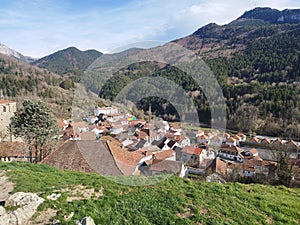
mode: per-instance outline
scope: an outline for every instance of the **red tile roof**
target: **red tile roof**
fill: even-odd
[[[237,169],[243,171],[248,171],[255,172],[255,170],[253,166],[251,166],[243,164],[238,164],[234,163],[228,166],[230,167],[228,168],[233,169]]]
[[[145,157],[140,151],[136,151],[130,152],[125,148],[121,148],[122,144],[118,141],[112,137],[108,136],[102,136],[101,140],[106,143],[108,148],[113,156],[118,166],[124,175],[131,175],[134,170],[134,169],[141,159]]]
[[[13,101],[7,100],[2,100],[4,99],[1,100],[0,98],[0,104],[4,104],[15,103]]]
[[[249,141],[249,142],[258,143],[259,143],[259,139],[256,137],[252,137]]]
[[[221,175],[226,175],[227,173],[227,166],[226,162],[225,162],[219,158],[217,156],[212,163],[213,168],[213,172],[215,172]]]
[[[281,139],[277,139],[273,141],[272,144],[277,145],[282,145],[283,143]]]
[[[202,148],[198,148],[193,146],[185,146],[182,151],[184,153],[190,154],[191,155],[195,155],[199,156],[203,150]]]
[[[57,123],[59,128],[62,129],[68,124],[66,124],[64,123],[64,119],[62,118],[57,118]]]
[[[258,153],[257,149],[253,148],[254,149],[250,149],[249,152],[251,152],[253,156],[258,154]]]
[[[171,149],[162,151],[159,152],[154,154],[153,157],[158,160],[163,160],[171,157],[174,156],[175,152]]]
[[[96,136],[94,132],[90,131],[86,132],[79,133],[80,140],[95,140],[96,138]]]
[[[0,142],[0,157],[15,157],[13,156],[19,157],[28,156],[29,154],[28,149],[27,149],[25,144],[20,142]]]
[[[41,163],[46,164],[57,167],[61,169],[65,169],[77,171],[88,172],[96,172],[104,176],[115,176],[122,175],[122,173],[117,166],[115,161],[110,152],[101,142],[95,141],[67,141],[55,151],[45,158]]]
[[[243,138],[246,138],[246,135],[240,132],[239,131],[237,135]]]
[[[231,137],[227,139],[226,142],[229,143],[235,143],[237,140],[235,138]]]
[[[263,143],[270,144],[271,142],[269,138],[265,138],[260,142]]]
[[[291,140],[289,141],[288,141],[287,145],[297,147],[298,146],[296,142],[292,140]]]

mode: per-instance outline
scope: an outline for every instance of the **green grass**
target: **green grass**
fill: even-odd
[[[55,191],[67,187],[71,189],[80,184],[88,188],[103,189],[103,195],[97,199],[76,200],[71,202],[65,201],[70,193],[63,193],[61,197],[55,201],[46,200],[39,208],[40,212],[49,208],[60,209],[55,219],[59,219],[64,224],[74,224],[78,220],[86,216],[91,216],[97,224],[139,224],[143,225],[152,224],[268,224],[300,224],[300,189],[292,189],[281,186],[267,186],[255,184],[248,185],[237,183],[217,184],[179,178],[174,176],[155,185],[143,186],[128,186],[119,184],[95,174],[87,174],[60,170],[44,165],[38,165],[23,163],[0,163],[0,170],[7,170],[10,178],[16,185],[14,191],[35,192],[44,198]],[[74,211],[74,217],[68,222],[64,221],[64,216],[69,214]]]

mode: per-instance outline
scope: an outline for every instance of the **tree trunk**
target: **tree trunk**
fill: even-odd
[[[31,164],[32,162],[32,148],[33,147],[29,146],[29,160]]]
[[[39,147],[35,146],[35,156],[36,160],[35,158],[35,163],[39,162],[38,161],[38,148]]]
[[[42,161],[43,157],[43,151],[41,147],[40,152],[39,161]]]

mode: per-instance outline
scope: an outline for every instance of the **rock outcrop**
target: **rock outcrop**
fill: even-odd
[[[82,222],[77,222],[76,225],[95,225],[94,221],[91,217],[87,216],[89,217],[85,217],[80,221]]]
[[[31,218],[33,216],[37,209],[40,204],[43,203],[44,199],[39,197],[37,194],[29,193],[19,192],[12,195],[7,199],[5,203],[5,207],[9,207],[13,208],[16,207],[16,209],[10,212],[7,212],[4,207],[0,207],[0,224],[3,225],[26,225]]]

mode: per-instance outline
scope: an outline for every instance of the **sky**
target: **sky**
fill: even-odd
[[[211,22],[215,22],[220,25],[228,23],[242,15],[246,10],[250,10],[256,7],[270,7],[279,9],[294,8],[300,8],[300,0],[294,0],[181,0],[66,0],[0,0],[0,42],[22,54],[38,58],[48,55],[54,52],[74,45],[81,50],[96,49],[104,53],[112,52],[117,48],[138,42],[151,41],[166,42],[189,35],[201,27]]]

